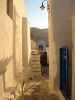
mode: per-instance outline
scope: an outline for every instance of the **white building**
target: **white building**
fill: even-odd
[[[72,15],[74,15],[75,11],[75,1],[73,0],[67,0],[69,1],[63,0],[48,0],[49,2],[49,9],[48,13],[49,21],[49,52],[50,50],[49,57],[49,61],[50,65],[49,72],[50,85],[49,83],[50,88],[50,92],[54,92],[58,93],[62,100],[66,100],[65,99],[62,94],[60,90],[60,50],[59,52],[60,48],[61,48],[67,45],[68,45],[69,49],[69,58],[70,66],[68,66],[68,89],[71,89],[71,99],[74,100],[75,100],[75,94],[74,96],[75,90],[75,77],[74,79],[75,73],[74,75],[75,71],[74,64],[75,59],[74,54],[75,54],[74,45],[75,45],[74,41],[74,37],[75,27],[74,29],[75,23],[75,16]],[[72,17],[73,16],[73,19]]]
[[[25,59],[29,60],[29,54],[31,50],[30,49],[30,41],[28,40],[29,36],[30,29],[29,28],[29,24],[26,17],[26,11],[24,3],[24,0],[0,0],[0,98],[3,95],[6,90],[6,89],[10,83],[17,75],[18,70],[21,70],[24,64]],[[22,58],[23,60],[23,65],[22,62]],[[29,43],[29,47],[27,46]],[[24,21],[24,22],[22,21],[23,19]],[[28,62],[27,60],[26,64]],[[24,57],[26,56],[27,58]],[[22,38],[23,36],[23,40]],[[25,25],[27,26],[24,26]],[[26,47],[23,47],[24,46]]]
[[[46,41],[42,40],[38,40],[36,44],[39,51],[41,47],[41,50],[43,50],[43,52],[46,52]]]

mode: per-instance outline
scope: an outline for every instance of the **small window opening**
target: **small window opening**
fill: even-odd
[[[40,49],[43,50],[43,45],[39,45],[39,51]]]
[[[7,0],[7,13],[10,18],[13,19],[13,0]]]

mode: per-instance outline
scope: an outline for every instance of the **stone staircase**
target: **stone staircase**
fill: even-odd
[[[40,58],[40,54],[37,53],[39,52],[35,50],[34,52],[33,50],[30,60],[30,66],[32,70],[34,76],[41,76],[41,71]]]

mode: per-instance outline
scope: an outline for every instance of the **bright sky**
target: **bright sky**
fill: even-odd
[[[44,0],[24,0],[25,2],[26,8],[26,12],[28,20],[30,24],[30,27],[45,28],[48,28],[48,16],[47,5],[47,1],[44,1],[44,4],[45,8],[46,9],[42,10],[39,8],[42,4],[42,1]]]

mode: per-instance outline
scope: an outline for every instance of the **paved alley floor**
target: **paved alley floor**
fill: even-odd
[[[49,94],[49,90],[48,83],[49,80],[47,76],[42,76],[41,78],[37,78],[37,77],[30,82],[28,82],[23,95],[21,95],[16,99],[19,100],[60,100],[58,96],[54,94]]]

